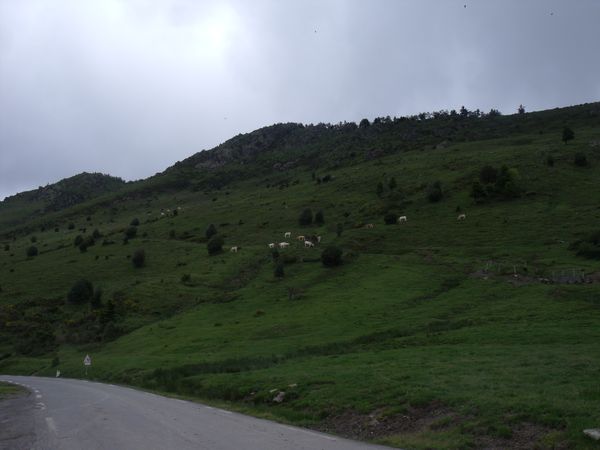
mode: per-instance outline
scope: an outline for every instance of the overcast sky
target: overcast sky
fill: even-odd
[[[364,117],[395,116],[464,106],[488,111],[492,107],[511,114],[522,102],[528,111],[600,100],[600,0],[392,0],[236,1],[164,0],[0,0],[0,198],[85,171],[109,173],[129,180],[147,177],[198,151],[208,149],[237,134],[275,123],[292,121],[305,123],[357,121]]]

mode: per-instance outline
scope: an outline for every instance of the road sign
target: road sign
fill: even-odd
[[[83,362],[85,366],[91,366],[92,363],[91,358],[89,355],[85,355],[87,356],[85,357]]]

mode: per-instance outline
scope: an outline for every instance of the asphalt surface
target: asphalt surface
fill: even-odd
[[[0,425],[0,449],[72,450],[168,449],[245,450],[286,450],[290,449],[327,450],[383,449],[388,448],[349,440],[305,429],[284,425],[231,412],[192,402],[169,398],[124,387],[72,379],[11,376],[0,376],[0,380],[17,383],[27,388],[31,393],[0,402]]]

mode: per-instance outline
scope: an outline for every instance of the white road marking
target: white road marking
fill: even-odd
[[[45,419],[49,429],[56,434],[57,432],[57,428],[55,423],[52,417],[46,417],[46,419]]]
[[[39,409],[43,410],[46,409],[45,404],[40,402],[38,402],[37,404],[36,402],[36,407]]]
[[[39,399],[43,398],[42,397],[42,395],[38,394],[36,394],[36,398]]]

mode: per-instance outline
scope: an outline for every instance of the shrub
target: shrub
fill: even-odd
[[[36,246],[30,246],[27,250],[26,254],[27,254],[28,257],[34,257],[38,255],[38,250]]]
[[[490,165],[486,165],[480,169],[479,178],[480,182],[484,184],[488,184],[495,183],[497,179],[498,174],[498,170]]]
[[[206,237],[206,238],[210,240],[213,236],[217,234],[217,230],[214,224],[210,224],[205,233]]]
[[[435,181],[428,187],[427,194],[427,199],[431,202],[437,202],[441,200],[443,196],[443,194],[440,181]]]
[[[280,262],[276,264],[274,272],[274,276],[277,278],[283,278],[284,276],[284,264],[281,262]]]
[[[385,224],[390,225],[396,224],[398,219],[398,215],[394,213],[390,212],[389,211],[386,215],[385,213],[384,220]]]
[[[94,229],[93,233],[92,234],[92,238],[94,239],[98,239],[103,236],[102,235],[99,231],[98,229]]]
[[[325,223],[324,218],[324,214],[322,210],[319,210],[315,215],[315,223],[318,225],[322,225]]]
[[[33,237],[32,235],[30,239],[31,243],[36,243],[37,241],[37,237],[34,235]]]
[[[91,307],[94,309],[100,309],[102,306],[102,298],[103,292],[102,290],[99,286],[94,292],[92,297],[91,300]]]
[[[576,153],[574,157],[574,163],[576,166],[583,167],[587,166],[588,162],[587,161],[586,155],[584,153],[578,152],[580,153]]]
[[[321,255],[321,260],[324,266],[331,267],[338,266],[342,264],[342,250],[335,246],[327,246],[323,251]]]
[[[476,203],[480,203],[481,202],[487,197],[487,193],[482,184],[478,181],[474,181],[471,187],[471,189],[470,196],[474,199]]]
[[[394,177],[393,176],[389,182],[388,186],[390,190],[394,190],[397,186],[397,183]]]
[[[568,141],[573,140],[575,136],[574,132],[571,128],[567,127],[564,127],[562,135],[562,140],[566,145]]]
[[[74,240],[74,246],[80,246],[84,239],[82,235],[77,235],[75,239]]]
[[[74,222],[73,224],[72,222],[68,224],[68,230],[73,230],[75,227]]]
[[[130,226],[139,226],[140,224],[140,222],[138,218],[134,218],[130,223]]]
[[[217,235],[212,236],[207,243],[207,250],[209,255],[214,255],[220,253],[222,250],[222,246],[224,245],[224,241],[223,237],[217,234]]]
[[[298,219],[300,226],[307,226],[311,224],[313,220],[313,216],[312,212],[310,208],[307,208],[303,210]]]
[[[130,239],[134,238],[137,234],[137,227],[135,226],[129,226],[125,231],[125,237],[126,239]]]
[[[553,167],[555,162],[553,157],[552,155],[548,155],[546,159],[546,163],[549,167]]]
[[[135,268],[140,268],[144,266],[145,265],[146,257],[145,251],[143,249],[139,249],[134,252],[132,257],[131,259],[132,263]]]
[[[93,286],[91,282],[85,279],[80,279],[72,286],[67,295],[67,301],[72,304],[82,304],[86,302],[91,300],[94,293]]]

